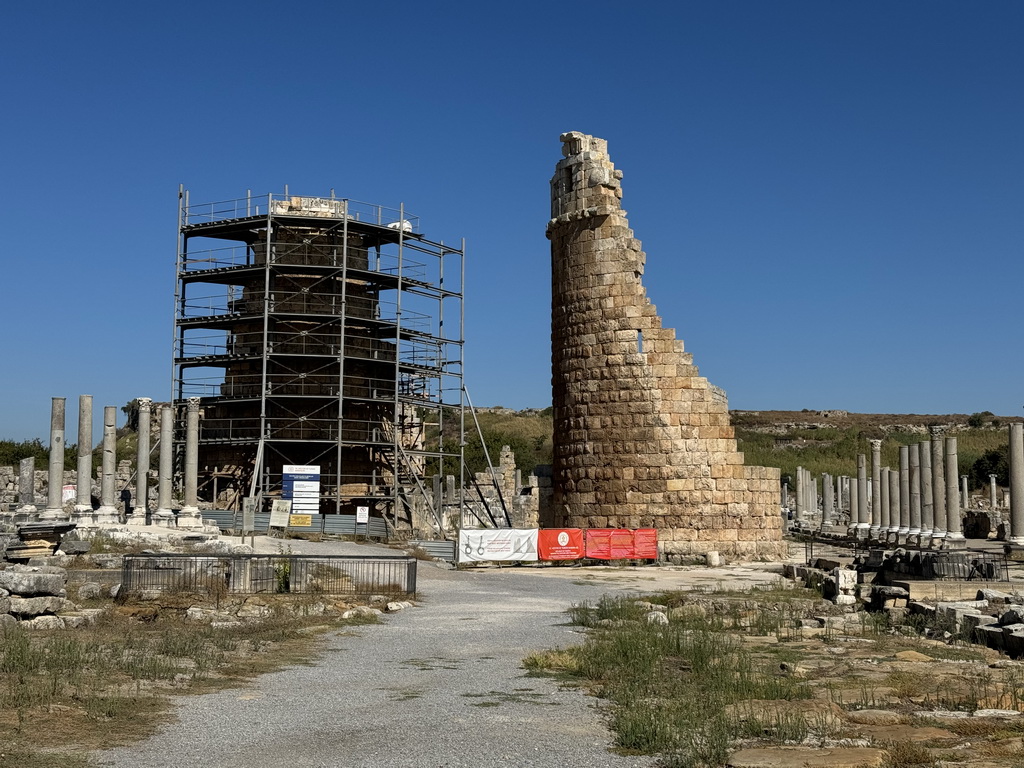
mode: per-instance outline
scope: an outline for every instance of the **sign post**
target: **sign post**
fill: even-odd
[[[369,506],[357,506],[356,511],[356,521],[355,531],[358,536],[360,525],[363,526],[362,533],[365,539],[366,538],[369,518]]]

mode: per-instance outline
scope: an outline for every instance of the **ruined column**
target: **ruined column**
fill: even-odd
[[[960,482],[961,480],[961,499],[962,509],[965,511],[970,508],[970,498],[968,484],[968,479],[967,475],[961,475]]]
[[[877,540],[882,526],[881,521],[882,517],[881,500],[881,451],[882,441],[877,439],[871,439],[871,479],[870,528],[869,533],[871,538]]]
[[[900,471],[890,469],[888,474],[889,496],[889,504],[890,514],[887,541],[894,543],[898,542],[899,536],[901,515],[900,500]]]
[[[888,467],[882,467],[879,471],[878,497],[879,519],[879,530],[876,538],[881,541],[885,541],[888,535],[890,523],[889,471]]]
[[[782,506],[788,509],[789,507],[789,486],[788,482],[782,482],[781,497]]]
[[[173,526],[174,520],[174,513],[172,507],[173,443],[173,432],[174,422],[172,405],[164,405],[160,411],[160,444],[158,487],[158,507],[153,517],[154,525],[169,527]]]
[[[860,531],[857,514],[858,506],[858,486],[856,482],[850,482],[848,491],[849,495],[850,513],[850,522],[848,532],[849,536],[853,537],[857,537]]]
[[[868,484],[866,458],[865,454],[859,454],[857,461],[858,468],[857,485],[857,536],[864,539],[868,536],[870,528],[870,520],[868,510]]]
[[[183,506],[179,513],[177,523],[179,528],[187,528],[202,527],[202,522],[197,496],[198,481],[199,408],[201,399],[197,397],[191,397],[187,399],[186,417],[184,482],[184,493]]]
[[[805,511],[805,496],[806,488],[804,472],[802,467],[798,466],[796,470],[796,509],[795,520],[799,523],[803,522]]]
[[[910,528],[907,541],[917,547],[920,543],[921,523],[921,487],[920,464],[920,452],[918,444],[912,444],[908,446],[909,462],[910,496]]]
[[[553,420],[552,503],[558,527],[631,527],[633,521],[657,529],[662,556],[674,559],[715,550],[731,556],[777,557],[785,551],[778,508],[779,470],[746,465],[737,447],[726,394],[703,377],[673,330],[664,326],[641,281],[646,258],[621,206],[622,174],[611,164],[606,141],[576,131],[561,135],[563,159],[558,162],[551,183],[551,216],[545,232],[551,243],[552,287],[552,390]]]
[[[959,472],[957,452],[957,437],[945,437],[945,464],[947,512],[947,534],[944,545],[954,548],[962,548],[966,541],[962,531],[962,524],[960,500],[957,484]]]
[[[1007,540],[1011,545],[1024,546],[1024,424],[1015,421],[1009,425],[1009,475],[1010,497],[1010,522]]]
[[[110,525],[118,523],[118,512],[115,505],[116,481],[116,440],[116,406],[105,406],[104,414],[101,477],[101,505],[96,511],[96,524]]]
[[[18,512],[24,515],[34,515],[37,511],[35,504],[35,457],[28,457],[20,461],[19,474],[19,505]]]
[[[929,440],[919,444],[919,453],[921,484],[921,507],[922,511],[920,545],[922,547],[930,546],[934,521],[933,493],[930,445]]]
[[[71,519],[80,526],[91,526],[94,521],[91,490],[92,482],[92,395],[80,395],[77,446],[77,479],[76,504]]]
[[[138,398],[137,468],[136,473],[136,493],[135,506],[132,516],[134,522],[139,523],[146,522],[146,517],[148,510],[148,479],[150,464],[150,444],[151,426],[150,421],[152,402],[151,398]]]
[[[53,397],[51,404],[50,450],[49,454],[47,506],[40,514],[40,519],[54,520],[64,517],[62,498],[63,484],[63,472],[65,441],[65,397]]]
[[[899,448],[900,464],[900,526],[898,532],[898,543],[906,544],[911,528],[910,471],[909,446],[903,445]]]
[[[823,485],[823,500],[822,523],[823,527],[827,525],[830,526],[833,524],[835,511],[835,498],[832,475],[824,472],[822,481]]]
[[[989,477],[990,482],[989,487],[990,503],[990,507],[993,513],[993,524],[995,521],[995,517],[994,513],[997,508],[997,495],[998,491],[997,486],[997,474],[990,474]]]
[[[817,480],[809,470],[808,471],[809,503],[809,511],[811,519],[817,516],[818,512],[818,499]]]
[[[932,479],[933,497],[933,524],[932,539],[935,544],[940,545],[947,533],[946,518],[946,490],[944,466],[943,440],[938,429],[933,428],[931,434]]]

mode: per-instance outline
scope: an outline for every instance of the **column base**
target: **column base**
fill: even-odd
[[[152,516],[152,525],[160,527],[173,528],[177,527],[173,510],[169,509],[157,509]]]
[[[177,519],[177,527],[190,529],[203,528],[203,523],[201,513],[198,507],[190,506],[185,506],[179,511]]]
[[[967,546],[967,540],[960,532],[948,534],[943,541],[943,549],[965,549]]]
[[[68,517],[62,508],[53,509],[47,508],[38,512],[38,519],[42,521],[47,520],[54,520],[67,519]]]
[[[120,525],[120,520],[119,512],[116,507],[110,506],[102,506],[95,510],[94,520],[97,525]]]
[[[70,517],[71,522],[75,522],[80,527],[93,527],[95,524],[95,518],[94,511],[91,505],[76,505]]]
[[[1011,542],[1011,543],[1004,544],[1003,550],[1005,555],[1009,561],[1018,562],[1024,561],[1024,543]]]

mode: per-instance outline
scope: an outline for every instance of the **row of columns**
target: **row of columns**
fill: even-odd
[[[100,480],[101,495],[99,508],[94,511],[91,502],[92,455],[92,395],[81,395],[79,399],[79,418],[76,503],[70,519],[82,526],[119,523],[115,505],[116,483],[116,406],[104,407],[101,475]],[[202,527],[197,495],[198,476],[199,398],[188,398],[186,408],[184,486],[184,503],[176,518],[172,506],[174,412],[172,406],[165,404],[160,413],[160,453],[158,475],[158,504],[152,520],[157,526]],[[65,448],[65,397],[53,397],[51,407],[50,450],[48,466],[48,487],[46,507],[39,515],[40,519],[63,519],[63,471]],[[136,505],[134,510],[125,509],[126,517],[145,520],[148,507],[152,399],[139,398],[139,412],[135,493]],[[34,512],[34,460],[28,459],[22,462],[19,479],[21,512]]]
[[[956,437],[936,437],[919,443],[899,447],[899,469],[881,466],[881,440],[871,440],[871,473],[869,486],[865,454],[858,455],[856,478],[842,476],[837,479],[826,473],[822,475],[821,523],[823,527],[836,525],[845,497],[849,514],[849,533],[859,537],[918,546],[939,545],[953,547],[963,546],[961,511],[968,503],[967,477],[959,475]],[[1013,546],[1024,546],[1024,424],[1016,422],[1009,425],[1009,463],[1010,507],[1008,541]],[[807,469],[798,466],[796,476],[796,517],[798,525],[806,525],[818,509],[818,482]],[[996,500],[995,475],[990,475],[990,498],[994,508]]]
[[[823,476],[822,526],[836,526],[845,495],[849,512],[848,533],[854,537],[919,546],[940,545],[954,547],[963,546],[964,538],[961,527],[961,503],[957,481],[959,477],[956,437],[934,437],[930,440],[899,447],[900,467],[895,470],[881,464],[881,440],[872,440],[870,477],[865,454],[857,455],[857,478]],[[797,471],[797,522],[806,524],[809,514],[817,512],[817,503],[808,504],[808,497],[817,495],[817,482],[806,469],[799,467]],[[1024,509],[1018,530],[1024,538]],[[1024,466],[1022,466],[1020,483],[1024,484]],[[1024,446],[1020,452],[1024,463]]]

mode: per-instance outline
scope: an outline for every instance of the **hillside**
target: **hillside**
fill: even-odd
[[[732,411],[731,416],[739,444],[749,464],[778,467],[784,478],[793,475],[799,465],[816,474],[855,475],[858,453],[870,454],[870,439],[881,439],[883,464],[898,467],[899,446],[927,439],[930,427],[941,427],[944,434],[957,436],[960,471],[970,477],[973,488],[987,484],[989,471],[1000,475],[1000,483],[1005,485],[1005,452],[1008,440],[1006,425],[1012,421],[1024,421],[1022,417],[1001,417],[987,412],[972,414],[859,414],[839,410],[821,411]],[[515,411],[503,408],[481,408],[478,415],[493,461],[502,444],[510,444],[517,453],[517,465],[526,472],[534,465],[551,463],[552,409]],[[479,459],[479,444],[471,419],[467,419],[467,460],[474,465]]]

